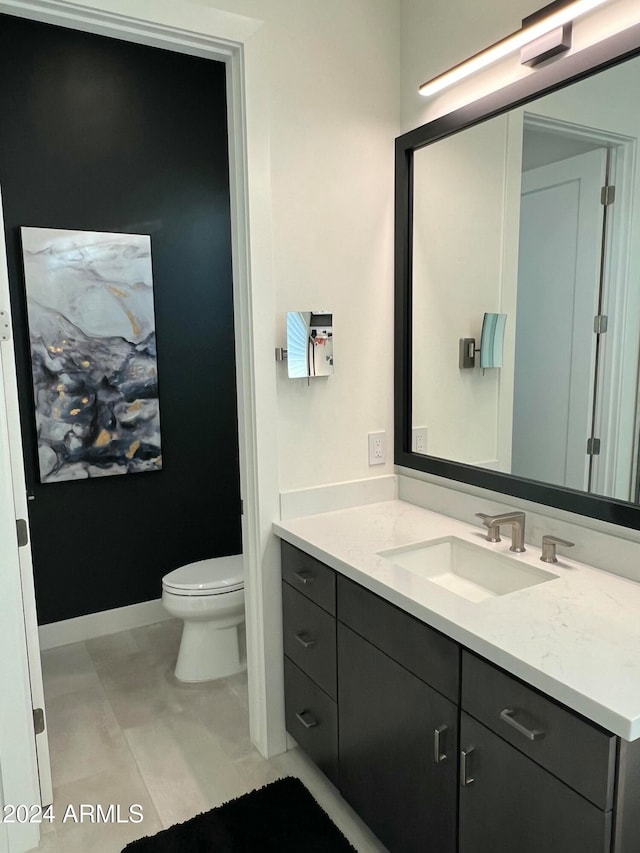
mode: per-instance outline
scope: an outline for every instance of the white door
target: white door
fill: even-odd
[[[601,189],[605,180],[606,150],[599,149],[525,172],[522,179],[517,308],[512,474],[582,490],[587,489],[588,471],[587,441],[591,434],[593,395],[595,376],[595,349],[594,318],[597,313],[600,273],[602,218]]]
[[[40,800],[33,724],[23,598],[17,540],[7,412],[4,402],[5,389],[2,370],[0,370],[0,648],[0,802],[3,806],[16,805],[37,805]],[[6,823],[0,826],[0,849],[2,853],[27,850],[39,844],[38,824],[23,823]],[[7,342],[0,342],[0,356],[2,360],[12,345]],[[0,295],[0,304],[5,304],[4,299]]]
[[[10,538],[0,537],[0,559],[7,560],[7,569],[17,557],[18,584],[21,592],[20,613],[23,633],[26,641],[31,707],[45,711],[31,550],[29,543],[27,497],[22,453],[15,360],[12,339],[0,343],[0,374],[1,386],[0,405],[6,419],[6,443],[2,449],[7,470],[6,484],[11,486],[1,510],[7,519],[11,516],[12,532]],[[32,728],[37,755],[40,793],[37,800],[43,807],[52,803],[53,795],[47,732],[46,728],[36,736]],[[0,232],[0,309],[9,314],[9,294],[4,237],[4,228]],[[27,526],[27,543],[17,548],[16,519],[22,519]],[[0,201],[0,222],[3,222],[1,200]]]

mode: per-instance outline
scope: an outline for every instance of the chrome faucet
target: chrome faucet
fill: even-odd
[[[505,524],[510,524],[512,527],[512,543],[509,550],[520,553],[525,551],[524,541],[525,531],[525,516],[524,512],[513,511],[491,516],[484,513],[475,513],[476,517],[480,518],[482,522],[488,529],[486,537],[487,541],[492,542],[497,542],[501,541],[500,535],[500,527]]]

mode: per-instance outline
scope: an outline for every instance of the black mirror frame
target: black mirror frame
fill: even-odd
[[[412,370],[412,291],[413,157],[415,151],[437,141],[632,58],[640,55],[640,23],[591,47],[553,62],[496,92],[413,130],[397,138],[395,152],[395,241],[394,410],[395,420],[394,461],[396,465],[513,496],[633,529],[640,529],[640,506],[444,459],[411,452]]]

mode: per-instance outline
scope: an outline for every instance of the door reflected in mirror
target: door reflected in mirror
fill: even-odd
[[[632,60],[414,152],[412,290],[412,427],[428,428],[428,455],[625,501],[638,502],[638,356],[640,349],[640,171],[634,167],[640,133],[640,109],[630,108],[640,84],[640,59]],[[492,370],[459,368],[459,338],[479,338],[485,311],[507,314],[502,368]]]

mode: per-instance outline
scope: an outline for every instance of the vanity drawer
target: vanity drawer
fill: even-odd
[[[335,615],[336,588],[335,583],[335,572],[319,561],[283,540],[281,542],[282,578],[305,596],[333,615]]]
[[[338,784],[338,740],[337,705],[318,686],[293,663],[285,657],[284,662],[285,697],[285,717],[287,730],[300,746],[334,784]]]
[[[457,703],[459,696],[459,674],[460,648],[458,644],[376,595],[342,576],[337,577],[338,619],[368,641],[448,698]]]
[[[607,811],[613,806],[614,778],[617,744],[614,736],[565,707],[469,652],[464,651],[462,657],[462,708],[520,751],[537,762],[601,809]]]
[[[285,654],[295,663],[335,700],[337,692],[336,663],[336,619],[306,598],[286,583],[283,583],[283,613],[284,647]]]

